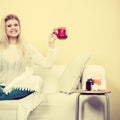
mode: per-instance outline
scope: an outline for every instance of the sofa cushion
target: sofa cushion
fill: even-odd
[[[76,111],[75,113],[76,107],[76,98],[78,95],[78,93],[71,94],[69,95],[62,93],[49,93],[44,95],[44,101],[32,112],[31,113],[28,119],[29,120],[73,120],[75,119]]]
[[[86,54],[82,56],[77,56],[72,62],[67,65],[63,73],[58,82],[58,87],[59,91],[66,93],[68,93],[68,94],[74,91],[78,85],[78,84],[80,80],[80,78],[82,74],[84,68],[90,57],[90,55],[88,54]]]
[[[54,65],[52,68],[48,69],[38,66],[35,66],[35,74],[39,75],[43,80],[44,81],[43,92],[44,93],[53,93],[58,92],[58,80],[59,80],[61,76],[64,71],[65,67],[65,65]]]

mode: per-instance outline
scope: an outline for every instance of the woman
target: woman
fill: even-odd
[[[49,46],[48,53],[46,57],[42,56],[33,46],[24,44],[21,38],[21,29],[20,22],[19,18],[15,15],[11,14],[8,14],[2,21],[2,23],[0,27],[0,100],[10,100],[19,99],[27,96],[34,92],[41,92],[42,87],[43,83],[41,78],[39,76],[35,76],[34,73],[32,66],[33,63],[35,63],[47,68],[51,67],[53,65],[56,55],[56,48],[55,50],[54,45],[56,38],[57,37],[53,34],[50,35],[49,42]]]

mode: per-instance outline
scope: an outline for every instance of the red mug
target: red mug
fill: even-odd
[[[60,28],[56,28],[52,31],[54,32],[52,33],[56,35],[58,39],[63,40],[64,40],[68,37],[66,31],[66,27],[58,27]]]

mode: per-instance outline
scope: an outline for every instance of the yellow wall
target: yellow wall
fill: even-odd
[[[74,56],[86,53],[86,52],[90,52],[92,55],[91,59],[90,64],[99,64],[105,67],[106,71],[107,83],[107,87],[113,92],[110,94],[111,110],[111,120],[120,120],[120,114],[119,116],[120,107],[119,109],[120,103],[119,101],[120,97],[120,77],[119,73],[120,69],[120,54],[117,52],[120,51],[120,1],[118,0],[0,0],[0,18],[9,13],[13,13],[17,14],[20,18],[22,23],[23,34],[26,41],[30,42],[34,45],[44,54],[46,53],[48,45],[47,46],[48,41],[48,37],[50,33],[54,28],[63,26],[67,27],[68,39],[63,41],[57,40],[56,42],[56,46],[59,50],[59,54],[57,59],[57,63],[64,64],[70,61]]]

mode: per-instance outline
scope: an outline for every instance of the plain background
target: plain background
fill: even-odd
[[[75,56],[80,55],[86,53],[91,53],[91,59],[89,64],[98,64],[103,66],[106,70],[107,88],[113,92],[110,94],[111,112],[111,120],[120,120],[120,107],[119,109],[120,104],[119,99],[120,101],[120,74],[119,76],[120,68],[120,53],[117,51],[120,51],[120,0],[0,0],[0,20],[7,14],[12,13],[18,15],[21,21],[23,31],[23,35],[25,40],[31,43],[38,48],[39,51],[45,55],[47,51],[48,45],[48,39],[49,35],[54,28],[61,27],[67,27],[68,40],[56,40],[56,47],[58,48],[59,52],[57,59],[56,64],[65,64],[72,60]]]

